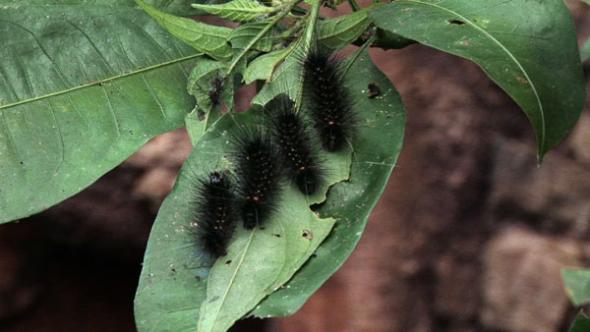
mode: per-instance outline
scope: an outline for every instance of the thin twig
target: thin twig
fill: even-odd
[[[254,45],[261,39],[280,21],[286,16],[290,13],[291,9],[297,5],[301,0],[294,0],[286,6],[275,16],[271,22],[267,25],[253,38],[250,41],[241,53],[232,61],[227,71],[227,75],[230,76],[232,72],[235,68],[239,62]]]

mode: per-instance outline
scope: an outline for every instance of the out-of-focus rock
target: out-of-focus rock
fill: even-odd
[[[566,313],[569,303],[562,286],[560,271],[562,267],[579,265],[582,253],[578,246],[569,241],[543,236],[521,228],[513,227],[508,227],[497,234],[487,245],[484,253],[483,298],[483,307],[481,313],[481,320],[488,328],[517,332],[553,332],[558,330]]]
[[[186,130],[181,129],[157,136],[146,144],[137,152],[126,161],[125,165],[141,168],[165,167],[178,168],[190,154],[191,146]]]
[[[171,190],[174,185],[178,170],[165,167],[158,167],[151,169],[139,179],[134,189],[134,195],[140,198],[146,198],[159,204]]]
[[[576,159],[583,163],[590,164],[590,113],[586,112],[582,114],[582,115],[571,136],[569,140],[570,146],[574,155]]]
[[[0,321],[14,316],[20,314],[31,307],[38,295],[38,289],[29,283],[23,277],[24,264],[25,264],[23,255],[10,245],[0,244]]]
[[[458,320],[468,321],[477,316],[480,297],[479,276],[479,271],[473,266],[473,262],[463,262],[456,258],[449,255],[440,257],[435,266],[437,279],[436,287],[435,308],[438,313],[448,317],[453,317]]]
[[[573,160],[561,156],[555,151],[549,153],[545,158],[542,165],[538,167],[534,148],[512,140],[499,140],[496,149],[491,192],[490,198],[491,208],[502,216],[518,214],[533,216],[544,220],[540,228],[546,228],[550,231],[556,231],[569,230],[577,234],[588,231],[590,227],[590,207],[588,203],[590,199],[590,168],[581,166]]]
[[[154,211],[150,210],[146,202],[142,202],[132,195],[136,181],[144,173],[136,168],[126,167],[108,173],[93,185],[80,193],[34,217],[35,221],[43,224],[47,229],[45,233],[53,241],[77,247],[86,247],[104,251],[116,252],[119,256],[128,254],[135,257],[137,251],[142,252],[145,247],[152,221],[154,220]]]

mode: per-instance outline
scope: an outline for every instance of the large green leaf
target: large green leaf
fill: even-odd
[[[570,327],[569,332],[586,332],[590,331],[590,318],[583,313],[581,311],[576,317],[576,318]]]
[[[562,0],[531,1],[527,0],[469,0],[399,0],[372,11],[373,22],[381,28],[446,52],[466,58],[480,65],[486,73],[520,105],[535,128],[540,156],[563,139],[577,120],[585,102],[585,85],[577,47],[575,29],[569,12]]]
[[[566,292],[572,301],[576,306],[579,306],[590,303],[590,270],[578,269],[562,269],[562,278],[565,284]]]
[[[291,315],[299,309],[305,302],[345,261],[356,246],[362,234],[371,211],[381,196],[401,149],[405,124],[405,112],[399,95],[387,78],[371,61],[367,53],[363,51],[357,60],[353,62],[345,78],[354,101],[355,108],[359,114],[358,135],[354,143],[354,149],[350,180],[332,187],[327,200],[318,211],[322,217],[331,217],[337,219],[337,223],[329,237],[320,246],[313,257],[295,275],[286,285],[261,302],[260,306],[252,314],[261,317]],[[373,99],[368,97],[368,86],[371,82],[380,88],[381,94]]]
[[[195,52],[172,37],[133,4],[109,5],[84,4],[80,1],[70,1],[66,4],[29,5],[25,6],[5,4],[0,3],[0,107],[0,223],[30,215],[49,207],[78,192],[124,160],[154,135],[182,126],[184,114],[192,108],[193,102],[185,91],[186,79]]]
[[[282,195],[280,212],[269,223],[270,227],[253,233],[239,229],[231,245],[228,257],[215,263],[198,249],[198,242],[188,230],[193,210],[192,196],[195,190],[195,175],[203,176],[213,170],[228,167],[227,161],[222,158],[224,151],[231,150],[226,131],[234,123],[225,116],[203,136],[185,165],[173,192],[163,204],[150,237],[135,303],[137,324],[141,332],[194,331],[200,318],[202,330],[221,330],[252,308],[262,296],[270,293],[285,282],[294,271],[312,252],[316,244],[306,247],[291,246],[282,248],[278,239],[300,239],[302,224],[314,220],[318,225],[309,224],[309,229],[314,229],[327,219],[317,220],[303,204],[301,195],[289,188]],[[316,253],[287,285],[275,293],[287,296],[282,313],[293,312],[340,266],[355,246],[365,225],[367,216],[379,197],[395,162],[401,146],[405,116],[399,97],[387,79],[371,63],[367,55],[363,54],[351,67],[348,76],[352,95],[358,106],[360,122],[358,139],[354,143],[352,168],[340,155],[327,155],[327,165],[330,170],[342,168],[338,173],[346,174],[351,170],[350,181],[338,183],[330,189],[330,196],[321,211],[322,217],[338,219],[335,229]],[[383,94],[374,99],[367,98],[367,86],[370,82],[379,85]],[[236,116],[236,123],[263,123],[254,117],[247,119],[249,111],[240,117]],[[218,316],[215,311],[219,306],[217,293],[226,294],[225,309]],[[233,273],[241,278],[240,284],[229,288],[227,278]],[[277,314],[276,302],[281,300],[273,294],[264,302],[272,305],[273,314]],[[250,254],[242,249],[248,242],[262,257]],[[321,196],[305,202],[306,206],[324,200]],[[319,242],[324,237],[321,230],[312,232]],[[292,223],[284,222],[296,214],[302,218]],[[238,253],[246,253],[240,270],[235,264],[242,261]],[[291,286],[301,291],[293,294],[288,291]],[[266,315],[266,304],[258,311]],[[206,295],[208,305],[200,307]],[[207,285],[207,277],[213,278],[212,284]],[[253,274],[252,265],[261,271]],[[282,264],[281,272],[277,274],[277,267]],[[217,323],[210,322],[217,317]]]
[[[264,229],[249,231],[239,227],[229,248],[227,256],[214,263],[204,254],[194,255],[201,250],[193,232],[184,232],[191,227],[197,179],[206,177],[213,169],[230,168],[227,157],[228,152],[233,150],[231,136],[243,130],[243,125],[252,128],[266,122],[259,111],[251,110],[241,114],[229,114],[221,118],[197,143],[194,151],[186,162],[177,185],[162,207],[155,224],[146,253],[142,275],[136,299],[136,317],[140,331],[176,331],[192,324],[196,326],[199,317],[199,331],[224,331],[253,308],[263,298],[285,283],[310,256],[329,233],[334,223],[334,219],[320,219],[308,207],[325,199],[324,193],[310,198],[301,195],[293,186],[287,184],[283,186],[279,205]],[[326,193],[328,185],[348,179],[350,166],[350,153],[330,155],[324,161],[324,166],[331,171],[321,192]],[[188,283],[194,283],[194,265],[210,268],[207,290],[192,286],[186,289]],[[183,315],[183,308],[199,308],[202,302],[206,304],[201,307],[199,316],[189,311],[188,316],[182,316],[182,322],[176,321],[178,315]],[[181,293],[194,294],[196,297],[167,298],[172,294],[177,295]],[[163,316],[157,312],[163,304],[171,314]],[[168,270],[170,265],[175,265],[174,273],[170,274]],[[200,133],[192,133],[197,138]]]

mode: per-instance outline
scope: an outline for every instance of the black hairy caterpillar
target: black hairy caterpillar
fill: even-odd
[[[265,105],[265,114],[270,115],[272,122],[272,133],[277,143],[283,166],[286,171],[287,176],[294,182],[302,193],[308,195],[314,194],[322,181],[323,176],[323,172],[320,166],[318,155],[315,150],[308,131],[305,126],[305,123],[300,113],[296,112],[295,107],[295,103],[285,94],[279,94]]]
[[[214,172],[209,175],[208,179],[201,181],[201,186],[198,197],[199,201],[197,217],[197,229],[205,250],[216,257],[227,255],[227,246],[233,234],[236,224],[236,218],[235,207],[236,201],[233,193],[232,182],[229,176],[229,172]]]
[[[239,184],[239,192],[241,203],[240,209],[245,229],[251,229],[258,225],[263,225],[275,208],[279,194],[281,173],[277,155],[277,150],[269,136],[261,132],[257,132],[246,135],[238,140],[235,159],[237,177]]]
[[[324,149],[331,152],[341,151],[345,147],[345,143],[350,142],[354,133],[355,121],[355,115],[352,107],[349,93],[344,84],[340,63],[327,52],[316,48],[309,51],[303,62],[303,91],[311,117],[318,132]]]

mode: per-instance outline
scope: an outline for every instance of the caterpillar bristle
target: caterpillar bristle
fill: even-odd
[[[248,229],[263,225],[269,217],[275,208],[280,192],[280,181],[281,173],[280,166],[277,159],[277,151],[269,136],[261,132],[254,132],[246,135],[238,140],[236,156],[236,172],[239,184],[239,192],[241,203],[240,209],[244,227]]]
[[[323,180],[323,171],[320,165],[319,158],[304,122],[301,113],[296,112],[294,102],[285,94],[279,94],[265,105],[265,113],[271,117],[272,121],[272,132],[277,144],[283,167],[286,171],[287,176],[293,181],[301,192],[306,195],[311,195],[316,193]]]
[[[227,248],[236,226],[235,199],[233,192],[234,188],[228,172],[214,172],[210,173],[207,179],[201,180],[201,186],[199,191],[198,200],[197,227],[201,241],[205,250],[215,257],[225,256],[227,253]]]
[[[340,63],[327,52],[316,47],[310,50],[303,61],[303,91],[306,103],[315,127],[320,137],[323,149],[332,152],[340,151],[346,146],[347,142],[351,142],[354,134],[355,122],[355,116],[348,90],[345,86]]]

